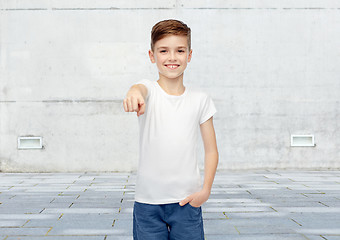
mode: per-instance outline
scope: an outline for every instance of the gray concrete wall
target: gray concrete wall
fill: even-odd
[[[124,113],[122,102],[129,87],[142,78],[157,79],[157,68],[148,61],[149,40],[151,28],[157,21],[170,18],[181,19],[192,28],[193,58],[185,74],[184,84],[202,89],[212,96],[218,111],[214,119],[220,157],[219,169],[290,168],[340,168],[340,162],[340,80],[340,2],[328,0],[321,1],[299,0],[273,1],[255,0],[205,1],[201,0],[135,1],[34,0],[0,1],[0,171],[125,171],[136,170],[138,161],[138,121],[135,113]],[[26,135],[43,136],[43,150],[17,150],[17,137]],[[315,134],[316,147],[290,147],[290,134]],[[204,156],[203,144],[200,139],[199,159],[202,168]]]

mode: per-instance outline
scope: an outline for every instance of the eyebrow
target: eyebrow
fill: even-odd
[[[163,48],[169,48],[166,46],[161,46],[157,48],[157,50]],[[185,46],[179,46],[176,48],[188,48]]]

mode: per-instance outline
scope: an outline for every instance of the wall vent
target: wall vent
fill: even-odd
[[[42,137],[18,137],[18,149],[42,149]]]
[[[313,147],[315,146],[314,139],[314,135],[291,135],[291,146],[296,147]]]

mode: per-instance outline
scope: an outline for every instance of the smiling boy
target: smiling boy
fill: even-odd
[[[137,112],[140,130],[139,145],[139,160],[133,216],[133,235],[135,240],[181,240],[203,240],[204,236],[202,212],[201,205],[208,200],[218,163],[218,153],[213,122],[213,115],[217,112],[212,99],[202,91],[197,91],[184,86],[183,81],[184,72],[192,57],[191,40],[191,30],[186,24],[177,20],[165,20],[157,23],[152,29],[151,36],[151,49],[149,55],[151,62],[157,65],[159,76],[158,81],[142,80],[133,85],[128,92],[123,102],[125,112]],[[204,144],[205,156],[204,182],[202,187],[196,156],[198,132],[199,127]]]

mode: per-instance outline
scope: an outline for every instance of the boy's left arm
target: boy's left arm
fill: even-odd
[[[202,124],[200,126],[201,133],[204,145],[205,155],[205,159],[204,182],[202,190],[191,195],[186,198],[180,202],[180,205],[183,206],[188,203],[195,207],[198,207],[208,200],[211,192],[211,189],[215,175],[218,163],[219,156],[216,142],[216,138],[213,123],[213,117]]]

